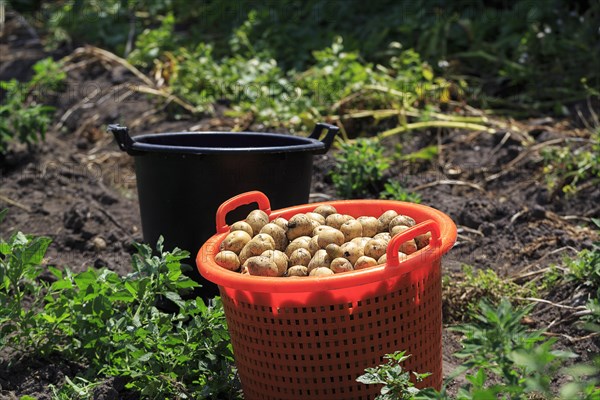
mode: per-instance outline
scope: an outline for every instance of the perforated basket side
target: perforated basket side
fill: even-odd
[[[381,290],[355,303],[325,303],[318,306],[302,307],[285,307],[274,310],[269,304],[257,304],[230,297],[225,289],[221,291],[236,361],[246,399],[294,400],[304,397],[319,399],[373,399],[379,391],[379,387],[356,382],[356,378],[364,373],[364,369],[381,364],[383,354],[405,349],[411,356],[405,364],[406,369],[433,374],[417,386],[440,388],[442,383],[441,322],[441,270],[439,259],[433,266],[427,265],[400,278],[392,288],[381,286]]]

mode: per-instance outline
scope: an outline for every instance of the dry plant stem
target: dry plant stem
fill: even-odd
[[[581,341],[591,339],[600,335],[600,332],[596,332],[580,337],[574,337],[564,334],[549,332],[545,332],[541,333],[545,336],[554,337],[562,337],[566,339],[570,342],[572,343]]]
[[[458,229],[459,234],[460,233],[463,231],[470,233],[475,234],[482,237],[485,237],[485,235],[480,231],[476,229],[471,228],[461,225],[457,225]]]
[[[21,209],[27,212],[31,212],[31,209],[27,206],[21,203],[11,199],[1,194],[0,195],[0,201],[4,202],[8,204]]]
[[[482,125],[472,123],[449,121],[426,121],[420,122],[411,123],[394,128],[383,132],[378,135],[378,139],[383,139],[391,136],[413,130],[425,129],[437,127],[438,128],[464,129],[494,133],[495,130]]]
[[[531,153],[539,150],[545,147],[554,145],[566,142],[569,139],[565,138],[557,138],[559,139],[554,139],[531,146],[517,156],[512,160],[499,172],[485,178],[485,181],[488,182],[492,181],[504,175],[514,168],[517,164],[523,160]]]
[[[549,256],[567,250],[572,250],[575,254],[579,251],[573,247],[569,246],[565,246],[560,248],[552,250],[553,251],[548,252],[542,256],[535,262],[528,265],[524,267],[519,271],[518,275],[510,279],[516,280],[530,276],[535,275],[549,271],[550,267],[535,271],[525,274],[529,269],[539,264],[539,262],[543,260]],[[557,266],[556,268],[563,270],[565,270]]]
[[[521,298],[523,297],[515,297],[515,300],[526,301],[530,301],[549,305],[554,307],[571,310],[584,310],[587,308],[584,306],[579,306],[575,307],[563,305],[549,301],[544,299],[529,297]]]

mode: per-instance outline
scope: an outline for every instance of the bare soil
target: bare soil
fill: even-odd
[[[249,119],[224,117],[219,113],[210,117],[191,117],[172,104],[165,107],[164,99],[137,93],[126,96],[128,85],[141,85],[140,80],[124,67],[83,53],[70,64],[66,90],[48,97],[56,108],[55,123],[44,142],[32,149],[17,147],[0,160],[0,208],[10,208],[7,218],[0,228],[0,235],[4,237],[15,231],[52,237],[46,263],[79,271],[89,267],[107,267],[122,274],[129,273],[133,242],[142,240],[132,158],[119,150],[111,135],[105,131],[106,124],[118,122],[131,128],[134,133],[198,130],[267,129]],[[394,166],[388,177],[399,178],[422,196],[422,203],[435,207],[448,214],[459,227],[458,242],[444,260],[444,272],[459,280],[461,264],[493,269],[506,278],[542,269],[575,251],[591,247],[595,236],[588,219],[600,216],[600,187],[591,186],[571,199],[549,193],[545,184],[539,151],[547,142],[582,136],[584,132],[573,122],[545,118],[525,121],[503,120],[504,128],[493,134],[458,130],[422,132],[410,138],[392,139],[388,144],[391,149],[400,139],[407,150],[437,143],[441,151],[435,161]],[[0,399],[16,399],[24,395],[50,400],[50,385],[61,385],[67,376],[74,376],[83,366],[68,364],[59,357],[47,360],[35,360],[4,353],[0,357]],[[33,62],[47,56],[35,34],[16,18],[10,16],[0,36],[0,81],[12,78],[29,79]],[[551,328],[562,347],[571,347],[584,361],[600,349],[598,338],[570,341],[565,335],[574,338],[586,335],[567,320]],[[332,153],[315,158],[311,201],[336,199],[335,191],[327,174],[334,162]],[[565,311],[541,303],[535,310],[531,327],[542,328],[566,315]],[[97,389],[96,399],[127,398],[122,381],[110,379]],[[452,355],[460,346],[455,334],[444,332],[444,367],[447,374],[458,364]],[[571,299],[566,291],[556,291],[549,300],[577,306],[583,299]]]

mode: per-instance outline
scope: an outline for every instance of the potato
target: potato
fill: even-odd
[[[355,243],[359,248],[364,248],[364,247],[368,241],[372,239],[373,238],[367,237],[358,237],[351,240],[351,243]]]
[[[390,221],[388,229],[390,233],[391,233],[394,226],[401,225],[405,226],[410,227],[414,226],[416,223],[414,219],[413,218],[406,215],[398,215],[395,217]]]
[[[387,263],[387,254],[383,254],[377,261],[377,263],[378,265]],[[399,261],[400,262],[404,261],[407,256],[405,253],[399,252],[398,251]]]
[[[285,218],[281,217],[279,217],[270,222],[272,222],[282,228],[286,233],[288,229],[288,222]]]
[[[252,238],[248,233],[242,230],[235,230],[237,231],[230,232],[221,243],[220,250],[231,251],[238,255],[242,249],[249,243]]]
[[[337,230],[337,229],[327,225],[321,225],[313,229],[312,236],[317,236],[322,232],[328,230]]]
[[[341,248],[341,247],[336,244],[333,243],[328,245],[325,249],[330,258],[332,259],[340,257],[343,257],[343,252]]]
[[[309,276],[318,276],[316,277],[323,276],[327,276],[334,275],[334,273],[331,269],[324,267],[319,267],[314,269],[309,272]]]
[[[365,255],[364,248],[355,243],[349,242],[340,246],[340,250],[342,250],[342,257],[349,261],[353,265],[361,256]]]
[[[354,220],[349,220],[345,222],[345,223],[341,225],[340,230],[343,234],[346,242],[347,242],[357,237],[362,237],[363,235],[362,229],[362,225],[359,221],[352,219]]]
[[[313,230],[319,227],[319,226],[323,226],[316,220],[311,218],[309,218],[312,226],[312,230]]]
[[[354,265],[354,270],[358,270],[374,266],[378,264],[376,260],[374,258],[367,256],[361,256],[356,262]]]
[[[284,251],[288,244],[288,240],[284,229],[277,225],[273,223],[267,223],[260,231],[260,233],[266,234],[272,237],[275,243],[275,249],[280,251]]]
[[[427,232],[427,233],[420,235],[416,236],[414,240],[415,240],[418,249],[425,247],[429,244],[431,237],[431,232]]]
[[[289,219],[288,223],[288,227],[287,236],[290,241],[302,236],[310,236],[313,230],[313,226],[310,218],[304,214],[300,213],[295,215]]]
[[[288,266],[288,257],[282,252],[278,250],[267,250],[260,255],[266,257],[274,261],[277,266],[278,270],[278,276],[282,276],[286,273]]]
[[[241,251],[239,255],[240,262],[243,264],[251,257],[261,255],[264,251],[269,250],[275,250],[275,245],[274,241],[272,237],[266,234],[259,233],[247,243]]]
[[[399,251],[404,253],[407,254],[411,254],[417,251],[417,245],[415,240],[414,239],[410,239],[400,244],[399,249]],[[397,225],[392,228],[392,237],[398,234],[399,233],[409,229],[410,228],[404,225]]]
[[[335,273],[338,273],[350,271],[354,270],[353,266],[347,259],[342,257],[338,257],[338,258],[333,259],[330,265],[330,269]]]
[[[294,265],[287,270],[287,276],[290,277],[300,277],[307,276],[308,274],[308,270],[306,266],[302,265]]]
[[[319,249],[314,255],[309,263],[307,267],[308,269],[309,274],[313,269],[321,267],[326,267],[328,268],[331,262],[331,258],[327,254],[326,250],[322,249]]]
[[[254,234],[259,233],[263,226],[269,223],[269,217],[264,211],[260,210],[254,210],[249,213],[245,221],[247,223],[252,227]]]
[[[260,256],[254,256],[249,258],[245,264],[247,268],[249,275],[256,276],[275,277],[279,276],[279,270],[276,264],[273,260],[268,257]]]
[[[314,255],[316,251],[320,249],[319,245],[318,244],[318,236],[313,236],[309,242],[308,245],[308,250]]]
[[[313,212],[321,215],[325,218],[326,218],[330,215],[338,213],[334,206],[328,205],[321,205],[317,207],[316,207]]]
[[[364,255],[368,256],[375,259],[379,259],[382,255],[386,253],[387,245],[384,240],[378,239],[372,239],[366,243],[364,250]]]
[[[357,260],[359,258],[364,255],[364,248],[352,242],[348,242],[343,244],[340,248],[342,252],[342,256],[347,259],[350,263],[354,264]]]
[[[397,226],[393,226],[390,230],[390,236],[393,237],[402,232],[408,229],[409,229],[409,227],[405,225],[395,225]]]
[[[398,249],[401,252],[408,255],[413,253],[417,251],[418,250],[417,245],[414,239],[412,239],[405,242],[401,243]]]
[[[388,232],[383,232],[379,233],[372,237],[375,239],[381,239],[385,241],[387,245],[391,239],[392,235]]]
[[[398,215],[396,211],[392,210],[389,210],[385,212],[378,218],[378,232],[385,232],[389,231],[389,225],[390,221]]]
[[[329,244],[335,244],[341,246],[344,242],[344,234],[340,231],[336,229],[325,229],[317,236],[318,240],[317,241],[319,248],[325,249]]]
[[[361,224],[362,228],[362,236],[367,237],[371,237],[375,236],[378,232],[379,227],[379,223],[377,218],[370,216],[362,216],[356,219]]]
[[[342,225],[343,224],[349,220],[353,219],[353,217],[346,215],[339,214],[335,213],[337,214],[332,214],[327,217],[326,220],[326,225],[327,225],[339,230]]]
[[[293,266],[295,265],[308,266],[308,265],[312,258],[310,251],[304,248],[299,248],[292,252],[289,258],[289,265]]]
[[[239,221],[237,222],[236,222],[230,226],[230,230],[231,232],[236,231],[243,231],[249,234],[251,237],[255,235],[252,228],[247,222],[243,221]]]
[[[291,256],[292,252],[299,248],[304,248],[310,251],[309,248],[309,244],[311,240],[311,236],[301,236],[291,241],[287,247],[285,251],[286,255],[289,257]],[[311,251],[311,255],[313,254]]]
[[[306,216],[313,220],[318,222],[320,226],[325,224],[325,217],[320,214],[312,212],[308,212],[310,213],[306,213]]]
[[[240,262],[238,257],[236,253],[232,251],[226,250],[220,252],[216,254],[215,259],[215,263],[220,266],[231,271],[237,271],[240,267]]]

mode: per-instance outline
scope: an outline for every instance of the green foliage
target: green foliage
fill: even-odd
[[[600,61],[595,20],[600,10],[598,2],[576,4],[563,0],[536,3],[526,0],[497,4],[467,1],[452,2],[441,7],[438,0],[415,2],[379,1],[375,4],[351,0],[341,3],[321,0],[240,3],[236,0],[222,0],[218,2],[203,2],[192,7],[185,0],[146,0],[133,2],[122,0],[87,0],[74,2],[43,2],[40,10],[27,10],[36,24],[45,26],[52,36],[50,42],[57,44],[64,41],[88,42],[123,53],[133,37],[143,37],[135,43],[144,51],[158,48],[149,44],[152,37],[148,30],[163,29],[160,16],[174,14],[176,25],[186,29],[173,29],[170,40],[192,50],[201,42],[212,44],[217,51],[216,59],[239,53],[240,47],[227,46],[245,24],[241,48],[251,48],[254,54],[267,53],[285,70],[305,70],[315,63],[313,51],[327,47],[337,36],[343,36],[348,53],[359,50],[369,63],[387,64],[394,49],[387,48],[388,43],[397,42],[405,49],[413,49],[439,72],[466,77],[472,87],[483,88],[487,94],[509,98],[501,106],[528,105],[562,112],[563,99],[581,97],[584,86],[597,90],[600,85],[600,74],[595,67]],[[158,35],[158,41],[164,44],[164,35]],[[479,90],[472,94],[479,96]]]
[[[216,298],[213,305],[207,307],[200,298],[188,299],[181,297],[199,285],[183,274],[180,261],[188,257],[188,253],[177,249],[171,252],[164,252],[160,239],[156,249],[156,256],[148,245],[137,245],[138,253],[134,255],[132,261],[134,272],[123,277],[107,269],[89,269],[80,273],[48,267],[56,281],[49,285],[38,279],[44,254],[50,242],[49,238],[36,238],[17,233],[5,241],[0,241],[0,349],[9,346],[18,351],[33,353],[41,358],[57,352],[67,360],[81,362],[88,366],[84,375],[72,378],[54,392],[57,398],[67,398],[72,392],[84,399],[97,383],[88,380],[91,375],[98,379],[110,376],[117,376],[126,378],[126,387],[144,398],[152,399],[175,398],[215,398],[219,396],[234,396],[238,389],[233,378],[233,356],[222,305]],[[164,311],[165,307],[174,308],[173,312]]]
[[[372,368],[367,368],[364,374],[357,378],[355,381],[366,384],[383,384],[380,393],[374,400],[391,400],[398,399],[407,400],[412,399],[419,391],[410,380],[411,375],[408,371],[404,370],[401,364],[411,355],[405,355],[405,351],[398,351],[391,354],[385,355],[384,358],[388,363]],[[419,373],[413,372],[412,374],[417,382],[421,381],[431,374],[427,373]]]
[[[134,50],[130,54],[128,58],[131,63],[147,68],[152,65],[154,60],[159,59],[165,51],[171,51],[176,48],[174,32],[175,18],[173,14],[169,12],[163,19],[159,27],[153,29],[147,28],[137,37]]]
[[[8,144],[16,140],[29,146],[41,139],[43,140],[54,110],[52,107],[37,103],[36,98],[45,98],[50,91],[59,90],[66,76],[64,72],[60,70],[60,65],[48,57],[36,63],[33,67],[35,74],[30,81],[22,83],[14,79],[9,81],[0,81],[0,89],[5,90],[5,99],[0,105],[0,155],[8,151]]]
[[[597,386],[600,358],[589,364],[580,364],[561,371],[561,365],[569,358],[576,357],[572,352],[553,350],[554,339],[546,340],[540,331],[529,331],[520,321],[531,311],[532,307],[514,308],[507,299],[503,299],[495,306],[484,300],[480,301],[478,308],[471,313],[472,323],[451,328],[463,335],[462,349],[454,355],[463,360],[461,366],[452,372],[451,380],[464,373],[466,382],[454,397],[450,397],[445,386],[440,392],[432,389],[411,390],[412,386],[408,381],[409,373],[398,368],[390,363],[365,370],[369,373],[362,376],[360,381],[366,383],[383,383],[386,388],[399,382],[398,391],[393,392],[389,390],[387,399],[449,400],[526,399],[557,399],[556,394],[551,389],[551,381],[566,374],[572,379],[560,388],[560,399],[580,399],[591,400],[600,393]],[[403,360],[407,358],[404,352],[396,352]]]
[[[495,304],[499,303],[503,297],[511,299],[518,297],[529,297],[535,295],[535,288],[528,285],[519,285],[509,280],[500,278],[493,269],[480,270],[476,270],[471,266],[463,264],[462,269],[463,276],[447,276],[443,278],[444,306],[445,317],[452,321],[462,321],[477,310],[480,298],[485,298]]]
[[[565,266],[568,268],[567,279],[570,280],[582,283],[590,288],[594,291],[600,289],[600,241],[595,241],[591,250],[585,249],[579,252],[575,258],[564,258]],[[593,219],[594,224],[600,229],[600,219]]]
[[[43,331],[37,329],[39,325],[36,308],[40,306],[44,285],[37,284],[36,280],[42,271],[40,266],[51,239],[44,237],[34,237],[18,232],[9,237],[7,241],[0,238],[0,348],[7,346],[26,349],[37,346],[46,339]],[[6,213],[5,209],[0,215],[0,224]],[[33,302],[25,306],[26,300],[32,298]]]
[[[570,145],[559,147],[550,147],[544,150],[542,154],[544,161],[544,170],[546,182],[550,190],[554,192],[561,191],[567,195],[574,195],[579,189],[580,183],[585,182],[587,185],[600,183],[600,128],[592,134],[590,139],[591,143],[574,149]]]
[[[343,198],[353,198],[368,197],[372,194],[378,192],[378,187],[383,177],[385,171],[389,168],[391,160],[383,154],[384,149],[380,142],[376,140],[360,138],[353,142],[342,143],[340,151],[335,155],[336,165],[330,174],[334,185],[339,196]]]
[[[406,189],[400,181],[396,180],[392,180],[385,183],[384,186],[384,190],[380,194],[380,199],[386,199],[400,201],[404,201],[416,203],[421,203],[421,196],[417,193],[411,192]]]

